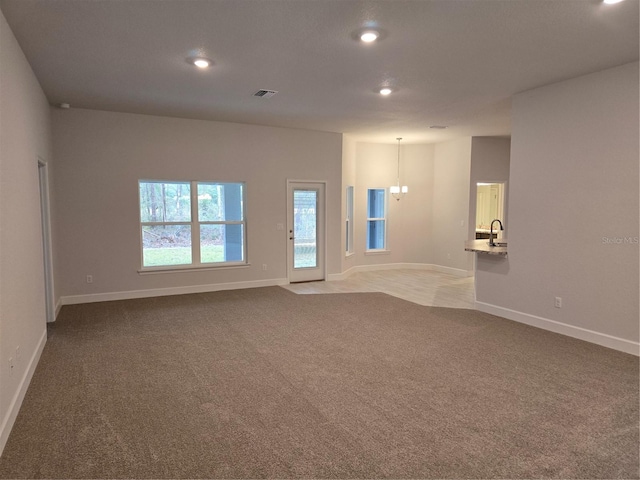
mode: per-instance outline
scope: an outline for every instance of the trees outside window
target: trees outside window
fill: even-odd
[[[244,183],[173,182],[141,180],[139,186],[140,215],[142,244],[142,267],[201,266],[210,266],[216,264],[231,264],[246,263],[246,224],[244,210]]]

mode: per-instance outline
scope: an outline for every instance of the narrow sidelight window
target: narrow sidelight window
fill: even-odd
[[[354,228],[353,224],[354,212],[354,186],[346,186],[346,196],[345,233],[346,237],[345,240],[345,248],[346,254],[350,254],[354,253],[354,249],[353,232]]]

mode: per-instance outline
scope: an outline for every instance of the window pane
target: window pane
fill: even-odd
[[[374,249],[384,249],[385,247],[384,243],[385,231],[385,220],[377,220],[373,221],[367,221],[367,249],[373,250]]]
[[[297,189],[293,191],[294,197],[294,268],[313,268],[317,267],[317,201],[318,192],[315,190],[301,190]]]
[[[176,265],[188,264],[192,263],[191,244],[191,225],[161,225],[157,226],[142,226],[143,250],[143,267],[153,266]]]
[[[239,224],[234,224],[230,225],[200,225],[200,232],[201,263],[232,262],[242,262],[244,259],[244,244],[243,225]]]
[[[185,183],[139,182],[140,206],[140,216],[142,222],[191,222],[190,192],[190,183]]]
[[[243,184],[239,183],[213,184],[215,183],[198,183],[198,212],[199,221],[243,221]]]
[[[368,189],[368,218],[384,218],[385,216],[384,212],[385,204],[385,189]]]
[[[346,252],[350,252],[350,241],[349,224],[349,220],[347,220],[346,223],[345,227],[346,235],[346,239],[345,250]]]
[[[354,191],[354,186],[347,186],[346,191],[346,223],[345,227],[346,237],[346,252],[349,253],[353,252],[353,234],[352,230],[353,226],[354,205],[353,201]]]

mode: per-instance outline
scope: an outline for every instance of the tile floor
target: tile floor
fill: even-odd
[[[344,280],[311,282],[292,284],[283,287],[295,293],[302,294],[318,294],[364,292],[383,292],[421,305],[445,307],[474,309],[474,277],[461,277],[430,270],[400,269],[354,273]]]

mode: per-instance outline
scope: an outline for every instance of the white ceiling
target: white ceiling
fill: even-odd
[[[510,131],[510,98],[513,94],[542,85],[638,60],[639,42],[639,0],[608,6],[597,0],[401,0],[364,1],[346,0],[0,0],[0,6],[52,105],[67,102],[73,107],[311,129],[347,133],[365,141],[394,142],[397,136],[404,137],[405,143],[430,142],[468,135],[508,135]],[[370,46],[353,40],[353,31],[372,24],[384,30],[386,38]],[[202,72],[186,62],[185,58],[198,53],[214,60],[214,67]],[[373,90],[388,83],[399,90],[388,97],[382,97]],[[271,99],[262,99],[251,96],[261,88],[280,92]],[[428,129],[432,125],[448,125],[448,130]]]

